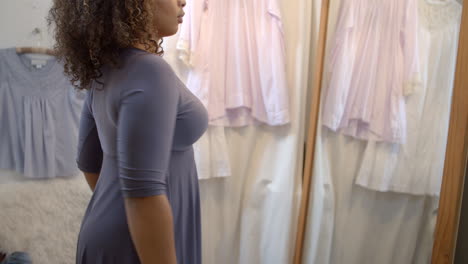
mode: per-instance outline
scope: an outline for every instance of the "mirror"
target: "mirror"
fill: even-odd
[[[438,214],[440,193],[443,176],[457,58],[458,44],[463,2],[454,0],[401,0],[389,1],[351,0],[323,1],[328,16],[326,49],[321,88],[320,109],[314,155],[312,193],[306,226],[303,263],[389,263],[430,263]]]

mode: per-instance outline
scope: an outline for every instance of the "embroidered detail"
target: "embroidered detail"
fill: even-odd
[[[438,0],[419,0],[418,6],[418,10],[421,24],[428,28],[428,29],[432,31],[436,30],[440,30],[444,28],[450,24],[460,21],[462,11],[461,6],[457,1],[453,0],[442,1]]]

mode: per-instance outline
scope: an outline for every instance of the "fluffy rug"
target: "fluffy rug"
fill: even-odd
[[[8,183],[0,184],[0,252],[26,251],[30,254],[35,264],[74,264],[77,238],[82,218],[91,195],[91,192],[82,174],[69,179],[59,179]]]

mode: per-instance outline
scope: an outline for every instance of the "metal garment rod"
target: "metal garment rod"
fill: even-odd
[[[463,9],[459,40],[457,62],[453,91],[449,131],[445,160],[444,171],[438,214],[432,258],[432,264],[451,264],[454,260],[454,255],[461,204],[465,174],[465,170],[468,147],[468,39],[468,5],[464,4]]]
[[[307,229],[307,223],[312,177],[312,168],[314,159],[318,120],[322,83],[327,33],[328,20],[330,1],[328,0],[323,0],[321,5],[320,24],[317,55],[314,70],[314,75],[311,98],[311,106],[309,114],[309,128],[307,137],[305,163],[303,175],[302,195],[297,228],[295,248],[294,259],[294,264],[302,264],[304,246],[304,242]]]

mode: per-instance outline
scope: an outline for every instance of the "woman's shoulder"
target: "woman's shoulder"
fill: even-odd
[[[130,55],[124,66],[126,70],[134,72],[134,71],[138,72],[142,74],[159,75],[169,76],[174,73],[171,67],[161,56],[140,50],[132,50]]]
[[[145,93],[153,95],[162,93],[167,90],[171,93],[178,93],[178,89],[176,89],[178,79],[171,67],[161,56],[138,50],[125,58],[123,66],[119,71],[114,73],[115,78],[119,79],[118,86],[122,87],[119,89],[121,93],[125,94],[136,90],[141,91],[146,91]]]

